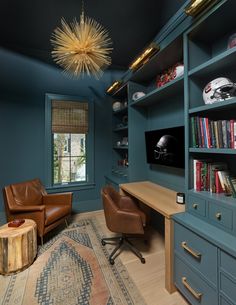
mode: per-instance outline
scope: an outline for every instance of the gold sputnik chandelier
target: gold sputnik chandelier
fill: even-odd
[[[93,75],[98,79],[102,74],[104,69],[108,67],[111,63],[111,58],[109,55],[112,50],[111,46],[112,42],[108,35],[107,30],[101,25],[93,19],[84,16],[84,1],[82,0],[82,10],[79,23],[75,18],[71,24],[69,24],[62,17],[61,22],[61,28],[57,27],[52,34],[51,42],[53,46],[52,56],[55,62],[62,67],[67,74],[78,77],[83,76],[86,74],[90,76]]]

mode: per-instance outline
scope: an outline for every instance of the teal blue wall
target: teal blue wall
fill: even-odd
[[[100,189],[104,182],[104,175],[111,167],[111,110],[108,99],[104,94],[105,90],[115,79],[120,78],[121,72],[117,71],[106,71],[102,79],[98,81],[92,78],[86,78],[79,80],[73,80],[62,74],[60,70],[55,67],[44,64],[40,62],[0,48],[1,67],[0,72],[0,82],[1,86],[0,95],[0,136],[1,140],[0,165],[0,188],[11,183],[16,183],[38,177],[45,183],[44,161],[45,143],[44,131],[45,132],[44,112],[45,110],[45,93],[50,93],[66,95],[75,95],[84,96],[89,99],[93,99],[95,104],[94,110],[95,114],[95,141],[94,145],[95,149],[95,187],[91,189],[79,190],[74,192],[73,209],[77,212],[95,210],[101,208],[100,197]],[[3,202],[1,196],[0,201],[0,211],[3,210]]]
[[[167,128],[184,125],[184,113],[183,96],[176,96],[150,108],[148,112],[148,130],[151,130]],[[184,169],[159,165],[148,165],[148,169],[147,173],[148,179],[165,187],[170,188],[174,190],[184,192],[185,188],[185,176]]]

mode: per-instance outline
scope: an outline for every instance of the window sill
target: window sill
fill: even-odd
[[[54,186],[48,187],[46,189],[49,193],[60,192],[66,192],[75,191],[91,189],[95,187],[95,183],[85,183],[81,184],[76,184],[70,185],[72,184],[66,185],[66,184]]]

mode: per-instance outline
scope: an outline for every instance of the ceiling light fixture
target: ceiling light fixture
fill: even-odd
[[[187,5],[184,10],[187,15],[194,17],[204,10],[205,8],[210,6],[210,5],[215,3],[217,1],[215,0],[191,0],[190,4]]]
[[[146,62],[150,60],[153,55],[157,53],[160,49],[160,47],[154,43],[151,43],[142,53],[142,54],[137,57],[132,63],[129,67],[129,69],[134,70],[136,70],[146,63]]]
[[[116,81],[109,87],[108,88],[106,91],[107,92],[105,93],[112,94],[117,90],[119,89],[123,82],[120,80],[118,81]]]
[[[78,77],[83,76],[86,74],[90,76],[93,75],[98,79],[102,74],[104,69],[106,69],[111,63],[111,58],[109,55],[112,50],[112,42],[108,35],[108,31],[96,21],[88,17],[84,17],[84,1],[82,0],[82,10],[79,23],[75,18],[71,24],[66,23],[64,18],[61,19],[61,28],[57,27],[52,34],[51,42],[53,46],[52,56],[55,62],[62,67],[67,74]]]

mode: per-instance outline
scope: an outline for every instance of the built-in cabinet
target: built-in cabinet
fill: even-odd
[[[112,166],[111,170],[105,177],[107,184],[112,184],[117,190],[120,183],[124,183],[128,181],[129,152],[128,129],[128,109],[127,86],[125,85],[120,88],[120,89],[113,93],[111,98],[112,124],[112,131],[111,129],[112,137],[112,145],[111,149],[112,161]]]
[[[236,97],[209,104],[204,103],[203,90],[206,85],[213,80],[220,77],[225,77],[235,82],[236,78],[235,66],[236,48],[228,48],[229,37],[235,33],[235,20],[233,12],[236,8],[236,3],[232,1],[219,1],[214,8],[197,21],[191,28],[184,33],[184,61],[186,70],[184,83],[185,87],[185,96],[186,160],[186,213],[174,216],[175,224],[175,244],[174,249],[175,259],[175,282],[178,289],[184,294],[191,304],[236,304],[235,291],[236,285],[234,267],[236,260],[235,246],[236,240],[236,198],[207,185],[200,191],[196,191],[196,180],[200,176],[200,182],[206,178],[210,184],[210,179],[215,171],[211,170],[212,165],[219,169],[226,163],[231,176],[236,175],[236,166],[235,161],[236,149],[228,144],[215,144],[211,143],[214,134],[208,125],[204,125],[207,121],[218,122],[236,120]],[[203,126],[203,142],[196,144],[196,132],[197,125],[193,126],[196,116]],[[201,168],[202,164],[209,164],[206,172]],[[222,133],[221,124],[217,131]],[[200,170],[196,165],[200,160]],[[216,26],[220,21],[220,26]]]
[[[198,146],[194,140],[192,123],[194,117],[199,117],[214,121],[236,120],[236,97],[211,104],[205,104],[203,97],[203,89],[211,81],[219,77],[226,77],[236,83],[236,47],[228,48],[229,37],[236,32],[235,14],[236,8],[236,1],[230,0],[215,1],[213,6],[208,10],[195,18],[184,18],[179,11],[178,16],[155,40],[161,50],[155,55],[142,67],[135,71],[129,71],[125,76],[127,89],[128,109],[128,119],[129,165],[127,175],[129,181],[149,180],[177,191],[185,191],[186,205],[186,212],[174,216],[175,227],[174,246],[174,273],[175,285],[191,304],[222,305],[236,305],[236,199],[223,193],[217,193],[210,188],[200,191],[195,190],[195,175],[194,160],[200,160],[211,163],[226,163],[232,176],[236,176],[236,149],[232,147],[205,145]],[[145,146],[145,131],[172,127],[185,126],[185,170],[147,164]],[[182,61],[184,65],[184,75],[178,77],[158,88],[156,76],[176,63]],[[135,100],[133,95],[137,92],[142,92],[146,95]]]

